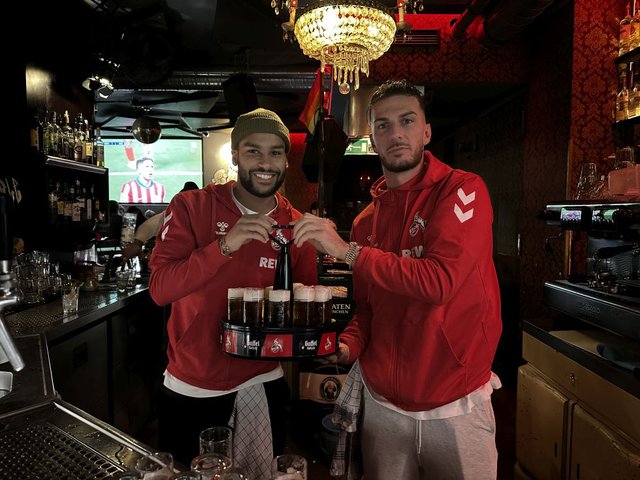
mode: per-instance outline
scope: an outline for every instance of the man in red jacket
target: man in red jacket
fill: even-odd
[[[168,364],[158,406],[159,428],[159,449],[170,452],[186,465],[198,454],[198,435],[205,427],[228,424],[234,410],[241,414],[235,399],[258,385],[258,397],[266,394],[274,448],[265,455],[281,454],[284,444],[285,407],[289,398],[289,390],[278,362],[237,359],[222,352],[220,323],[227,318],[227,290],[234,287],[265,287],[273,284],[277,256],[280,247],[269,239],[269,234],[292,238],[291,229],[274,230],[274,225],[287,225],[302,215],[277,191],[284,181],[287,164],[286,155],[290,148],[289,131],[275,112],[258,108],[239,117],[231,134],[233,163],[238,167],[239,180],[180,193],[174,197],[165,213],[151,261],[150,294],[158,305],[172,304],[171,315],[168,322]],[[316,284],[316,252],[311,245],[291,248],[294,281],[308,284]],[[236,444],[234,456],[242,454]],[[268,471],[268,464],[258,471]]]
[[[364,474],[367,480],[398,478],[405,480],[453,478],[492,479],[497,475],[497,453],[495,443],[495,423],[490,395],[501,383],[491,368],[501,331],[499,288],[492,258],[492,208],[485,184],[476,174],[450,168],[423,149],[431,139],[431,129],[425,118],[422,93],[404,80],[384,83],[373,96],[370,104],[371,141],[381,160],[384,176],[371,187],[373,201],[354,221],[349,245],[324,220],[307,214],[294,226],[295,245],[302,246],[306,240],[322,251],[348,263],[353,269],[355,316],[340,338],[339,362],[350,363],[358,359],[363,383],[364,418],[361,430]]]

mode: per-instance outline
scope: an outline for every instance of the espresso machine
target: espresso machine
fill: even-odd
[[[640,203],[634,202],[566,201],[549,203],[539,217],[549,225],[558,226],[562,231],[586,232],[586,275],[572,275],[566,280],[547,281],[544,285],[544,303],[554,310],[634,340],[640,340]]]

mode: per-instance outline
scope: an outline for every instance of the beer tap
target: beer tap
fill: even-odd
[[[4,314],[4,309],[19,302],[20,296],[15,273],[11,272],[10,267],[10,259],[8,241],[6,203],[6,198],[0,194],[0,364],[8,360],[16,372],[20,371],[24,368],[25,364],[6,325]]]

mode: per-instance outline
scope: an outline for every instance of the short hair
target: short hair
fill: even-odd
[[[145,156],[136,160],[136,170],[138,169],[143,162],[149,160],[153,163],[155,163],[154,162],[153,158],[146,156]]]
[[[417,99],[425,117],[427,119],[426,107],[425,106],[424,96],[419,89],[405,79],[400,80],[388,80],[381,85],[374,93],[371,98],[367,113],[368,122],[371,123],[372,106],[384,99],[392,96],[401,95],[414,97]]]

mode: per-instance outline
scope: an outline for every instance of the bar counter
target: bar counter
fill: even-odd
[[[155,393],[162,379],[162,373],[166,365],[165,321],[167,310],[156,305],[149,295],[147,279],[143,278],[131,292],[118,293],[114,285],[102,285],[94,291],[80,291],[78,313],[64,318],[60,298],[6,315],[7,328],[15,338],[41,334],[46,340],[55,390],[62,399],[133,437],[137,437],[152,417]]]
[[[35,306],[6,316],[7,325],[12,335],[19,336],[44,333],[50,343],[97,323],[114,314],[126,307],[142,300],[146,300],[148,293],[147,279],[142,279],[143,283],[137,283],[135,289],[129,292],[117,293],[115,285],[101,285],[94,291],[79,290],[78,314],[66,317],[63,316],[61,300],[59,298],[44,304]]]

